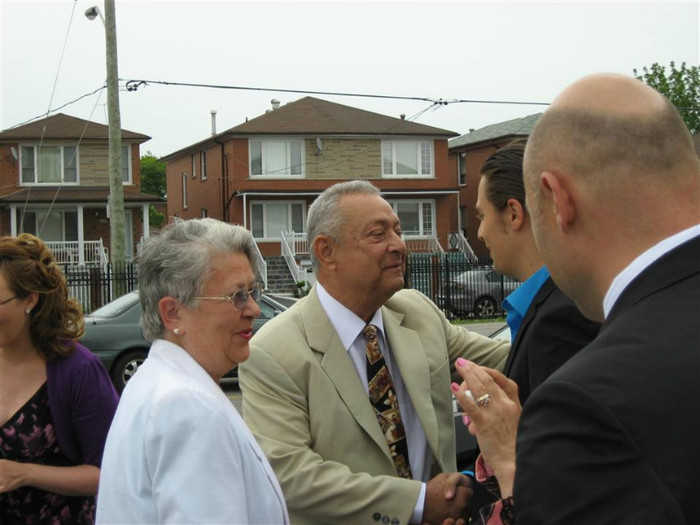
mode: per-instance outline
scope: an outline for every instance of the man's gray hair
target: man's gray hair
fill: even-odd
[[[380,190],[366,180],[354,180],[333,185],[322,192],[310,206],[307,219],[307,238],[313,271],[317,272],[319,264],[313,249],[313,240],[320,235],[325,235],[336,241],[340,241],[343,227],[344,219],[339,209],[339,201],[344,195],[357,194],[380,195]]]
[[[210,218],[184,220],[176,218],[157,235],[149,237],[144,242],[139,260],[139,294],[142,310],[140,323],[144,338],[150,342],[163,336],[165,328],[159,314],[158,304],[161,298],[168,296],[174,297],[187,307],[196,306],[197,302],[194,297],[201,295],[206,279],[213,270],[211,266],[212,259],[216,254],[241,253],[248,258],[254,273],[258,275],[255,255],[256,251],[255,242],[251,233],[241,226],[231,224]]]

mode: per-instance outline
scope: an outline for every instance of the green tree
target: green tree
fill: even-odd
[[[700,67],[696,66],[687,67],[684,61],[678,69],[675,63],[671,60],[668,73],[666,67],[654,62],[648,67],[643,67],[641,75],[637,69],[633,69],[633,73],[637,79],[641,80],[667,97],[678,109],[692,134],[700,133]]]
[[[140,158],[141,180],[141,191],[147,193],[160,196],[164,198],[166,195],[166,164],[153,155],[149,150]],[[163,213],[158,212],[152,204],[149,208],[149,223],[155,227],[161,227],[165,221],[165,217]]]

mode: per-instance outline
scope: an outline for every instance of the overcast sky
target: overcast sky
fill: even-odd
[[[602,2],[503,2],[441,1],[419,2],[317,2],[116,0],[119,73],[122,88],[128,79],[429,98],[549,103],[566,85],[589,73],[607,71],[628,74],[654,62],[700,64],[700,1]],[[0,130],[42,115],[102,86],[106,77],[104,29],[99,19],[88,21],[83,12],[96,2],[88,0],[0,0],[0,102]],[[152,136],[141,148],[161,156],[208,137],[211,131],[210,110],[216,108],[218,132],[263,114],[274,97],[284,104],[306,95],[293,93],[192,88],[152,84],[133,92],[120,92],[122,128]],[[469,103],[454,103],[430,109],[430,102],[321,95],[313,96],[396,117],[403,113],[415,121],[460,133],[544,110],[546,106]],[[67,114],[106,124],[106,90],[59,109]]]

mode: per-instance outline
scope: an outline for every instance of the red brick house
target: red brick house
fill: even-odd
[[[167,167],[168,216],[187,218],[207,216],[243,225],[253,232],[262,255],[267,257],[284,255],[284,242],[305,241],[307,209],[319,193],[336,182],[355,179],[368,179],[380,188],[399,216],[410,247],[413,251],[439,251],[448,247],[448,235],[458,229],[458,190],[448,158],[448,139],[456,133],[311,97],[305,97],[280,107],[274,100],[272,109],[258,117],[163,157]],[[283,241],[282,232],[301,234]],[[306,248],[292,248],[296,256]]]
[[[107,207],[109,193],[108,170],[108,126],[59,113],[46,118],[0,132],[0,234],[15,235],[22,232],[35,234],[47,242],[60,262],[68,264],[81,264],[106,262],[110,234]],[[161,201],[160,197],[140,192],[140,144],[151,138],[143,134],[122,130],[122,165],[127,236],[127,254],[131,257],[135,256],[138,242],[149,234],[148,207]]]
[[[456,171],[459,190],[459,227],[478,257],[488,257],[488,251],[485,246],[477,237],[479,223],[476,217],[475,208],[481,166],[489,155],[496,150],[515,139],[529,136],[532,129],[542,113],[538,113],[528,116],[490,125],[470,132],[450,140],[448,145],[451,164]]]

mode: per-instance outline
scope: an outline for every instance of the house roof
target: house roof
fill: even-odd
[[[459,134],[452,131],[421,124],[307,96],[278,108],[197,143],[186,147],[165,156],[162,160],[169,160],[188,150],[215,139],[239,135],[350,135],[417,136],[453,137]]]
[[[110,191],[108,187],[71,187],[61,186],[59,195],[61,204],[72,203],[90,203],[102,205],[106,205]],[[52,203],[56,199],[57,187],[23,188],[0,197],[0,204],[21,203],[28,202],[33,204],[40,203]],[[153,194],[124,192],[124,204],[139,204],[165,202],[161,197]]]
[[[462,146],[473,145],[478,143],[511,137],[528,136],[542,113],[538,113],[521,118],[506,121],[486,126],[450,140],[447,147],[451,149]]]
[[[74,140],[78,139],[87,140],[108,140],[108,126],[61,113],[57,114],[0,132],[0,142],[7,142],[11,140]],[[149,140],[150,136],[122,129],[122,139],[140,143]]]

